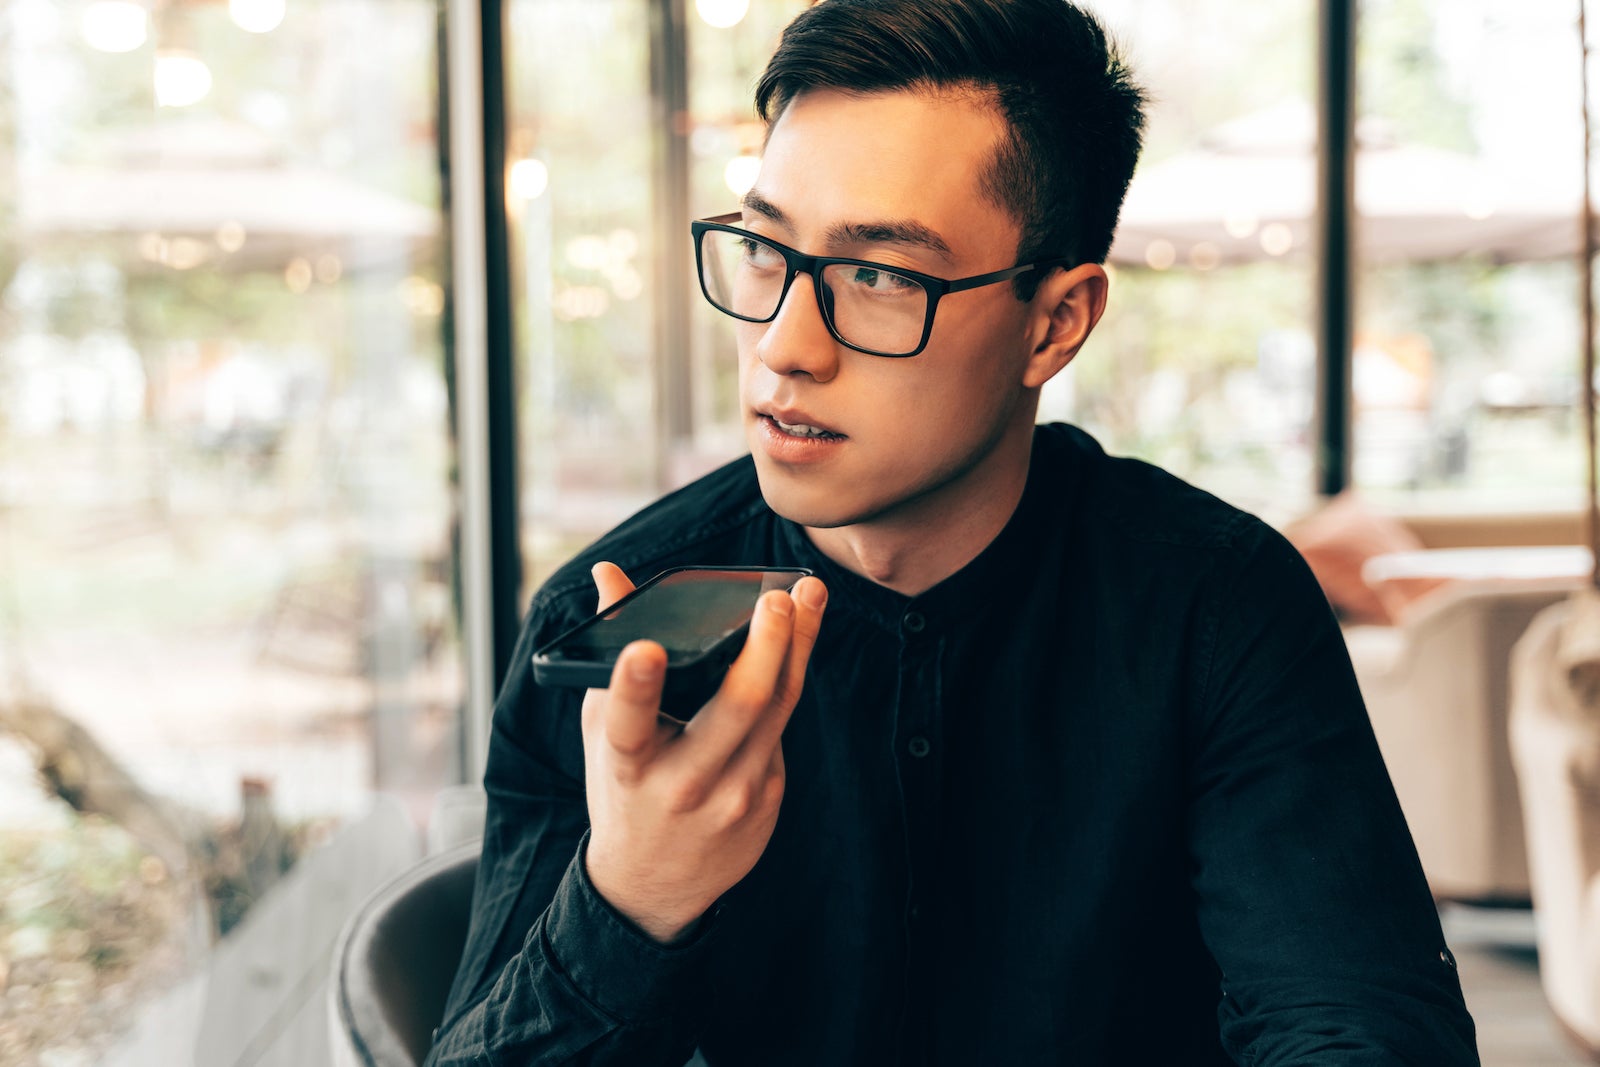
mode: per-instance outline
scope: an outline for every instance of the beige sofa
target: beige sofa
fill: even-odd
[[[1522,812],[1507,741],[1510,650],[1536,614],[1570,592],[1570,580],[1510,587],[1461,582],[1432,596],[1395,627],[1363,626],[1346,628],[1346,639],[1372,724],[1435,897],[1443,899],[1520,902],[1530,897]]]
[[[1525,812],[1534,901],[1539,911],[1538,946],[1541,982],[1553,1011],[1571,1037],[1600,1062],[1600,719],[1577,699],[1556,662],[1560,631],[1571,606],[1564,602],[1539,614],[1516,647],[1513,659],[1510,740]]]
[[[1346,625],[1345,635],[1372,724],[1436,898],[1508,903],[1527,901],[1530,891],[1522,812],[1507,739],[1510,650],[1537,613],[1565,596],[1575,585],[1569,578],[1514,581],[1458,581],[1418,601],[1394,626]],[[1445,548],[1578,543],[1584,529],[1577,513],[1499,516],[1412,516],[1402,519],[1426,548]]]

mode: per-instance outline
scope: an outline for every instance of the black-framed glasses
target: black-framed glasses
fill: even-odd
[[[728,223],[742,215],[734,213],[692,222],[700,286],[707,301],[723,313],[747,322],[764,323],[775,319],[798,272],[810,274],[821,316],[831,335],[847,348],[877,356],[901,358],[918,355],[928,343],[939,299],[950,293],[994,284],[1064,263],[1066,259],[1049,259],[961,279],[947,280],[900,267],[847,258],[811,256]]]

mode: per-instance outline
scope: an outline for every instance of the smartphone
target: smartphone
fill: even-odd
[[[802,568],[781,568],[688,566],[669,569],[649,580],[614,605],[538,649],[533,656],[534,677],[540,684],[565,687],[607,688],[620,650],[637,639],[651,639],[663,645],[668,657],[661,710],[684,721],[714,694],[727,670],[740,651],[759,597],[771,589],[788,590],[813,571]]]

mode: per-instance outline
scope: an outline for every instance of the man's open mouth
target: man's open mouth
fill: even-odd
[[[787,423],[772,416],[766,416],[781,432],[787,435],[797,437],[823,439],[840,439],[844,436],[822,428],[802,423]]]

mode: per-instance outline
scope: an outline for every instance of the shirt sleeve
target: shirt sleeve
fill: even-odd
[[[583,862],[588,825],[584,788],[579,691],[541,688],[532,678],[531,655],[545,633],[561,632],[536,600],[496,706],[485,782],[489,806],[466,943],[428,1066],[566,1064],[680,1067],[691,1057],[705,1012],[704,969],[715,922],[704,922],[689,939],[666,946],[655,941],[610,907],[589,883]]]
[[[1216,573],[1198,671],[1198,713],[1192,722],[1188,835],[1201,931],[1224,976],[1219,1021],[1224,1045],[1235,1061],[1250,1067],[1319,1064],[1359,1067],[1410,1064],[1453,1067],[1478,1064],[1474,1028],[1413,844],[1375,741],[1337,623],[1303,561],[1280,535],[1252,520],[1239,539],[1233,561]]]

